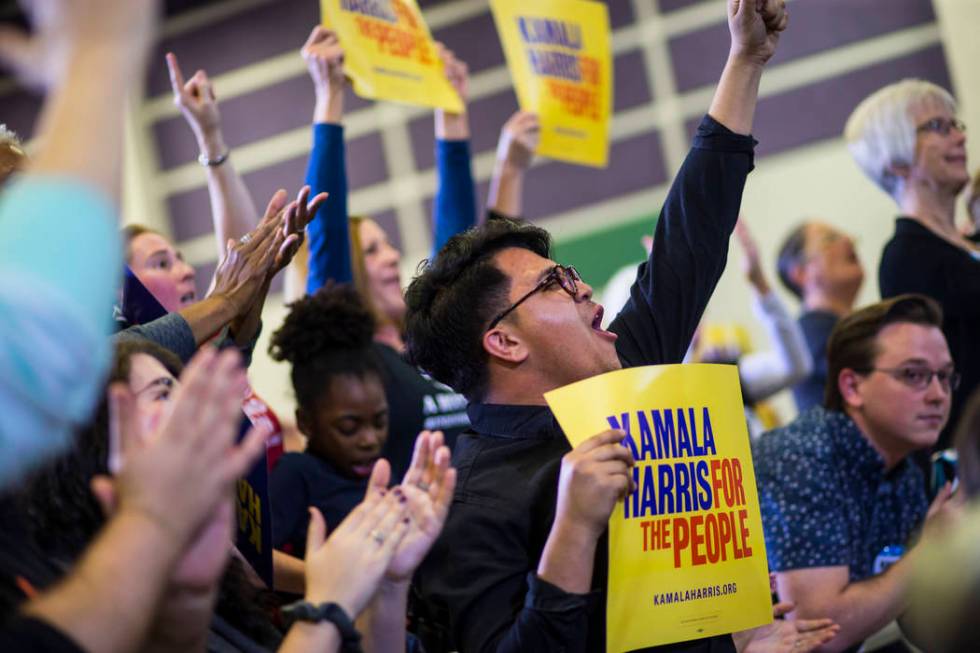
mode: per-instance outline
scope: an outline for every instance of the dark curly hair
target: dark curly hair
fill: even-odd
[[[382,364],[372,345],[375,322],[370,312],[355,289],[348,285],[329,285],[290,304],[289,313],[281,326],[272,336],[268,352],[275,361],[287,361],[292,365],[291,378],[298,405],[304,410],[313,412],[315,404],[322,398],[333,377],[345,375],[363,377],[373,375],[382,378]]]
[[[407,290],[406,343],[410,359],[438,380],[474,401],[485,396],[487,380],[487,355],[482,345],[482,335],[492,317],[506,306],[511,280],[493,264],[493,255],[506,248],[523,248],[550,259],[551,240],[547,231],[520,220],[505,218],[494,218],[481,225],[451,238],[433,260],[426,262]]]

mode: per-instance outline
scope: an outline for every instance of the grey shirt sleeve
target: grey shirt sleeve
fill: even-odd
[[[137,340],[149,340],[175,353],[186,364],[197,350],[197,345],[190,327],[181,314],[174,312],[142,325],[132,326],[115,334],[113,338],[113,343]]]

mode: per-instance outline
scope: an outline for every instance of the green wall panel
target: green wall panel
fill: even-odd
[[[644,257],[640,240],[643,235],[652,234],[655,226],[657,215],[652,214],[606,229],[599,229],[586,235],[565,239],[556,239],[553,258],[560,263],[574,265],[585,281],[597,289],[601,289],[615,272],[625,265],[641,261]]]

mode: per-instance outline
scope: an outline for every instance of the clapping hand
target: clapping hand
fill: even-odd
[[[310,508],[311,517],[308,529],[305,564],[306,574],[306,600],[314,604],[333,602],[338,604],[353,618],[362,611],[376,591],[399,546],[410,529],[408,513],[408,499],[400,489],[386,490],[380,488],[380,480],[390,476],[390,465],[382,459],[376,463],[369,482],[369,490],[364,500],[347,516],[330,536],[326,538],[326,524],[318,508]]]
[[[443,444],[443,432],[422,431],[416,440],[411,464],[399,488],[407,498],[410,521],[408,532],[399,545],[386,572],[386,580],[393,582],[407,582],[433,545],[443,528],[453,497],[456,481],[456,470],[450,466],[450,449]],[[368,491],[377,491],[385,487],[388,480],[385,475],[372,475],[372,485]]]
[[[241,412],[240,407],[246,381],[239,354],[234,349],[219,353],[206,346],[188,363],[166,413],[147,434],[137,413],[135,397],[125,384],[115,384],[109,389],[110,415],[109,467],[114,477],[96,476],[91,488],[108,516],[123,510],[136,511],[153,521],[166,536],[173,537],[181,555],[170,577],[171,584],[182,589],[205,589],[213,586],[222,573],[230,551],[233,526],[232,491],[234,484],[265,451],[266,431],[253,427],[239,445],[235,444]]]

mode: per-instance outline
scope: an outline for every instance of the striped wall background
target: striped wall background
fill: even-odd
[[[297,188],[302,182],[310,140],[309,121],[313,103],[312,88],[297,50],[319,16],[316,0],[226,0],[203,2],[184,1],[173,5],[147,79],[146,98],[137,114],[136,127],[143,150],[147,222],[162,222],[197,269],[204,288],[215,264],[205,180],[192,135],[172,104],[163,53],[174,50],[188,74],[205,67],[214,79],[232,157],[261,207],[277,187]],[[708,104],[729,47],[724,0],[607,0],[613,32],[615,94],[610,165],[602,171],[539,160],[529,174],[526,215],[551,228],[580,267],[595,274],[597,286],[619,264],[637,253],[612,239],[604,256],[574,245],[598,230],[618,234],[645,230],[686,150],[691,132]],[[765,77],[756,122],[760,157],[768,156],[839,136],[847,115],[860,98],[883,84],[912,75],[951,86],[931,0],[792,0],[789,5],[793,23]],[[426,109],[371,103],[350,94],[346,115],[351,211],[374,216],[403,248],[408,269],[430,248],[430,214],[434,189],[432,117]],[[484,198],[500,126],[517,106],[486,0],[422,0],[421,5],[434,34],[469,64],[472,74],[470,107],[475,173]],[[0,80],[0,119],[29,138],[40,102],[7,80]]]

